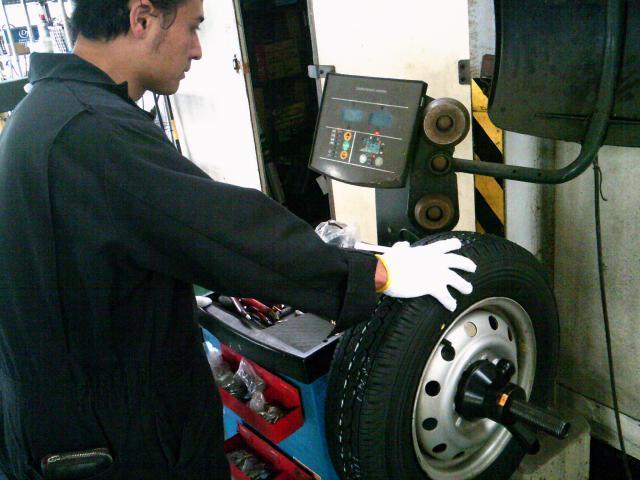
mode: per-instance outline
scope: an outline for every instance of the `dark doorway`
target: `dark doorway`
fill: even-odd
[[[318,111],[318,99],[315,80],[308,78],[306,66],[314,63],[306,0],[240,0],[240,5],[250,68],[259,134],[270,195],[294,213],[312,225],[328,219],[330,215],[328,195],[324,195],[316,181],[317,175],[307,168]]]

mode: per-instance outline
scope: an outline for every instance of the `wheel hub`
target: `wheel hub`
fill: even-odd
[[[528,395],[532,387],[535,365],[535,337],[529,316],[522,307],[512,300],[504,298],[490,298],[477,303],[457,318],[442,335],[436,348],[432,351],[424,369],[414,405],[413,421],[414,448],[420,465],[429,476],[436,479],[454,479],[459,480],[473,477],[490,465],[502,451],[510,439],[510,435],[500,424],[488,419],[467,419],[456,412],[455,403],[457,390],[464,373],[470,366],[480,361],[496,363],[501,359],[511,362],[515,370],[514,378]]]
[[[488,418],[506,427],[527,453],[534,454],[539,451],[540,444],[534,430],[542,430],[560,439],[566,438],[570,424],[546,409],[538,407],[528,402],[524,390],[517,385],[509,382],[515,372],[515,367],[509,360],[501,359],[495,364],[488,360],[481,360],[475,363],[463,374],[463,378],[458,387],[458,392],[456,396],[456,411],[469,420]]]

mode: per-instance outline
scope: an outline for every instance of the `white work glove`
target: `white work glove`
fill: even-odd
[[[457,305],[456,301],[446,288],[450,286],[464,294],[470,294],[473,289],[472,285],[453,270],[454,269],[470,272],[475,272],[476,266],[474,262],[463,256],[449,252],[460,249],[462,245],[459,239],[451,238],[423,246],[411,247],[408,242],[398,242],[384,254],[377,256],[387,270],[387,283],[380,292],[388,296],[400,298],[408,298],[431,295],[450,311],[454,311]]]

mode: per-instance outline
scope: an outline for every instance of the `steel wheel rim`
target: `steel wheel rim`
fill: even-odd
[[[435,480],[463,480],[473,478],[486,469],[497,459],[511,439],[509,432],[503,427],[490,420],[479,420],[471,422],[463,419],[455,412],[453,399],[462,373],[474,362],[486,358],[493,361],[499,358],[507,358],[516,364],[515,382],[523,388],[528,396],[532,389],[535,372],[536,347],[535,334],[529,315],[516,301],[504,297],[491,297],[478,302],[460,314],[442,334],[425,364],[414,402],[412,421],[413,446],[418,461],[423,471]]]

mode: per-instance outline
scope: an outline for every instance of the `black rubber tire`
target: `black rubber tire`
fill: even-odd
[[[457,311],[449,312],[430,296],[413,299],[395,299],[383,297],[371,320],[344,333],[335,352],[329,377],[325,409],[327,441],[334,467],[343,480],[415,480],[428,478],[416,459],[412,441],[412,410],[419,381],[430,353],[436,346],[444,327],[450,325],[465,309],[483,299],[494,297],[507,297],[519,303],[529,314],[534,328],[537,348],[536,369],[531,398],[537,405],[548,405],[551,399],[558,353],[558,320],[555,300],[545,272],[535,258],[521,247],[497,237],[466,232],[448,232],[425,238],[416,244],[425,244],[452,237],[460,238],[463,245],[459,253],[473,260],[478,266],[476,274],[461,274],[473,284],[474,290],[468,297],[452,291],[458,302]],[[522,460],[524,452],[513,438],[494,463],[475,478],[482,479],[508,479]]]

